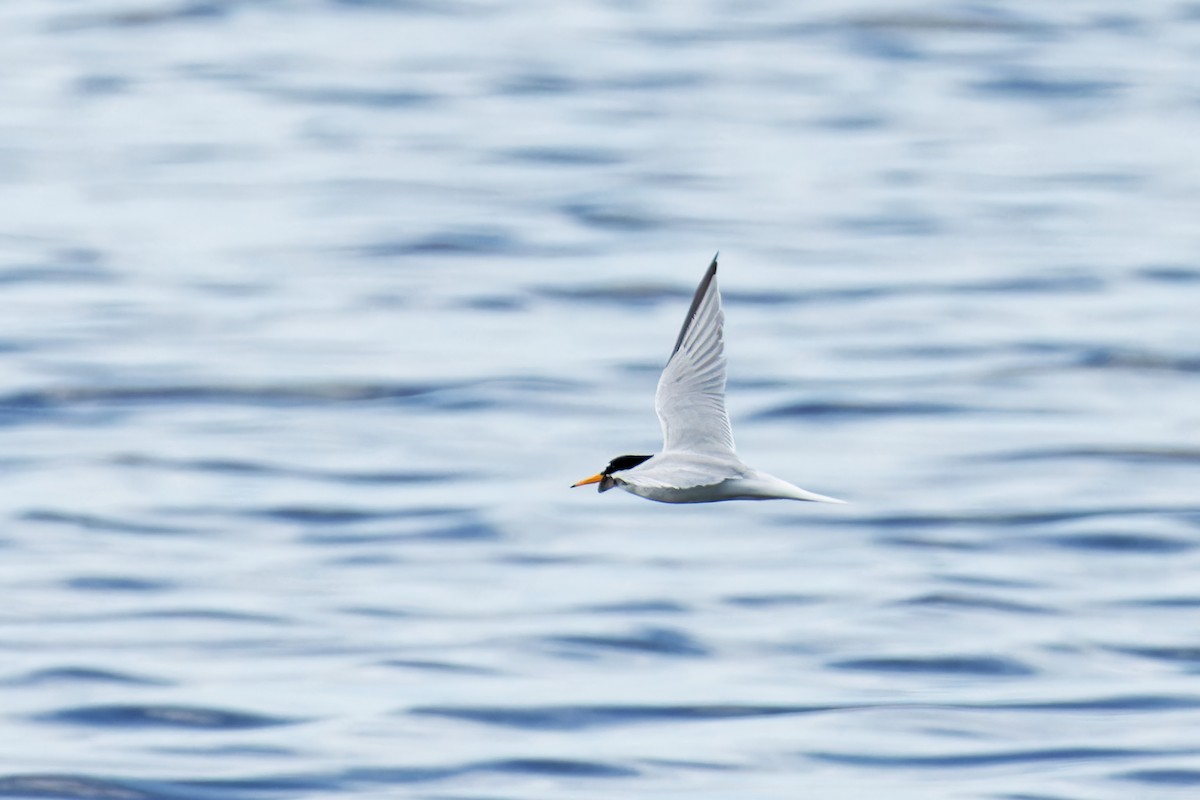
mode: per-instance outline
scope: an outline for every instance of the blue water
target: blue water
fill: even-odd
[[[2,5],[0,102],[0,797],[146,799],[392,797],[485,800],[640,797],[1076,800],[1195,797],[1200,791],[1200,362],[1199,11],[1194,3],[582,3],[116,0]],[[722,251],[734,433],[746,461],[850,506],[771,503],[676,507],[567,487],[619,455],[656,449],[653,388],[695,285],[714,250]]]

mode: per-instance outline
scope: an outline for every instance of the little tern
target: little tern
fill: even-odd
[[[695,294],[673,350],[658,383],[654,405],[663,430],[663,452],[653,455],[625,455],[612,459],[601,472],[575,483],[572,488],[597,483],[599,493],[617,487],[644,498],[667,503],[695,503],[734,500],[786,499],[812,502],[841,503],[845,501],[811,492],[744,464],[736,455],[730,421],[725,407],[726,359],[724,354],[723,313],[717,281],[717,256],[714,256]]]

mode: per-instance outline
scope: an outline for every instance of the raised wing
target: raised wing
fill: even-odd
[[[723,344],[723,312],[716,278],[717,260],[715,256],[697,290],[671,356],[660,378],[656,394],[656,409],[664,434],[664,453],[684,451],[712,455],[733,455],[734,443],[729,419],[725,408],[726,366]]]

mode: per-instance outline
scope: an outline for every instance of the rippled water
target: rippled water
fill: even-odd
[[[146,799],[358,796],[488,800],[627,797],[1068,799],[1194,797],[1200,789],[1200,520],[1199,247],[1200,9],[1187,1],[1150,4],[574,3],[133,1],[4,5],[0,86],[0,577],[0,797]],[[749,503],[677,508],[565,487],[618,455],[657,447],[652,390],[695,284],[715,249],[722,250],[735,433],[748,462],[852,505]]]

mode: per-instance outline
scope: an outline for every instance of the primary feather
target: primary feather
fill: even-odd
[[[734,455],[734,441],[724,399],[726,384],[723,326],[724,318],[716,276],[718,260],[715,256],[694,296],[692,304],[676,342],[675,347],[658,383],[655,404],[663,433],[663,452],[684,451],[692,453],[730,456]]]

